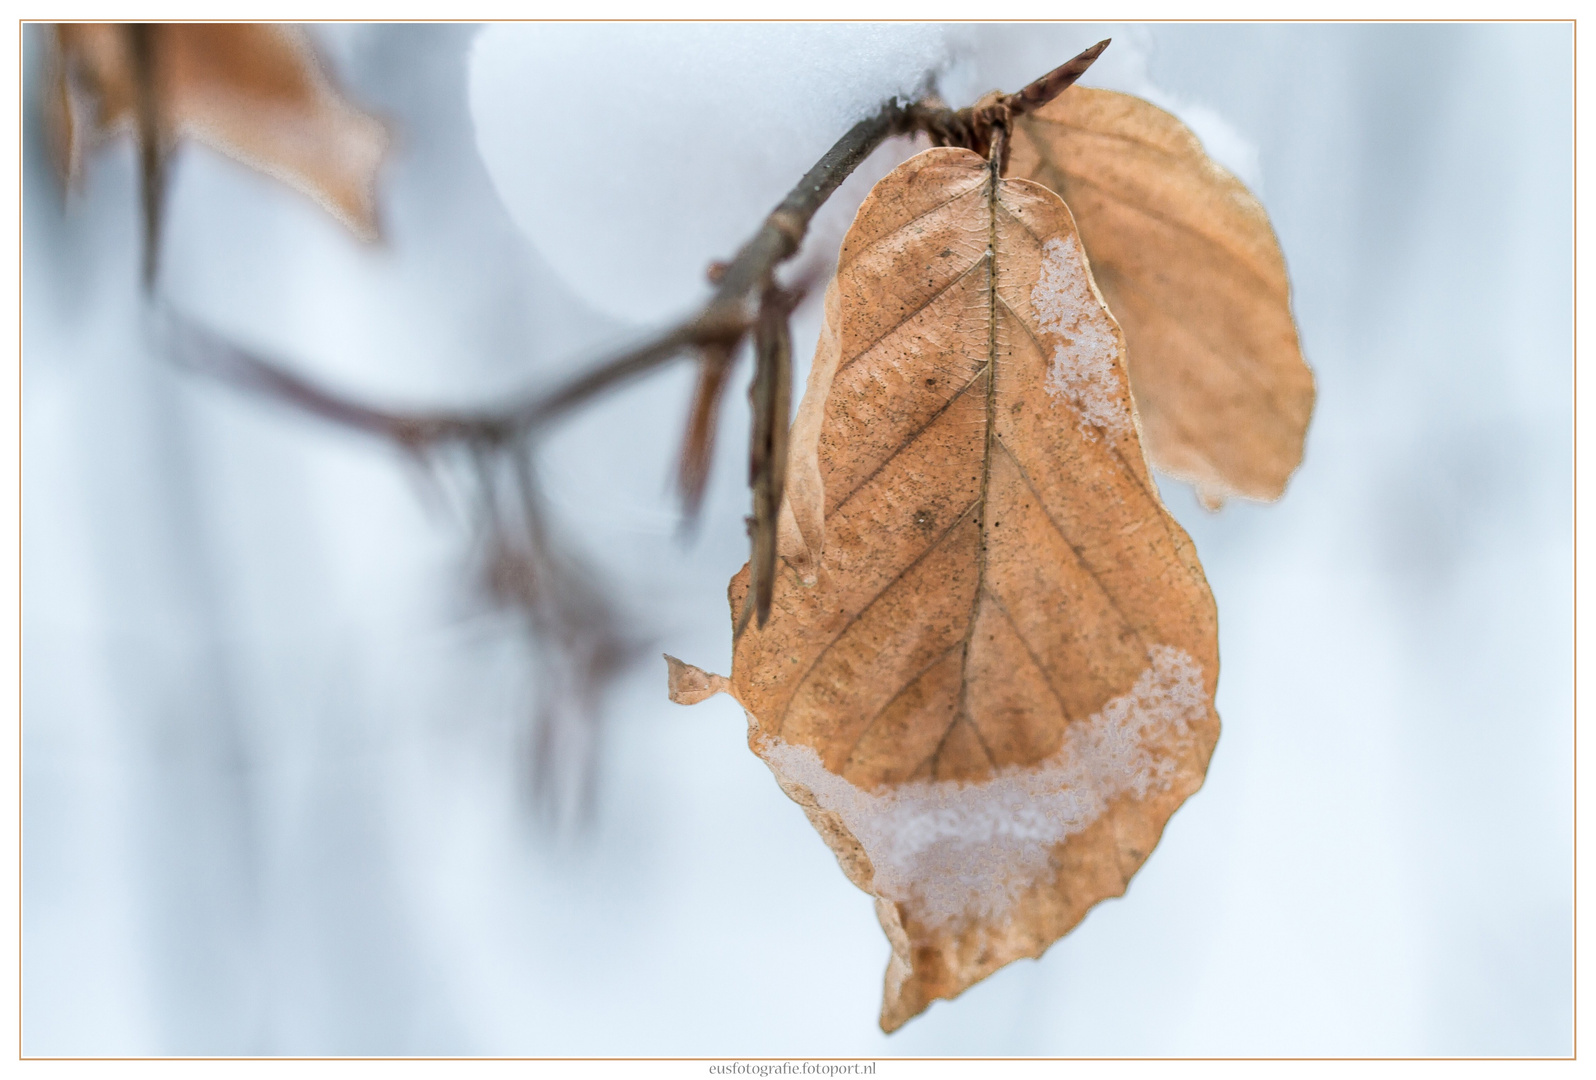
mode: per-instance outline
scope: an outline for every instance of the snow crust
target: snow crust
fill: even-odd
[[[947,59],[943,27],[883,24],[505,24],[490,26],[476,40],[470,60],[469,91],[477,145],[499,195],[521,230],[587,303],[609,316],[635,323],[658,323],[707,296],[705,270],[710,261],[729,258],[789,189],[841,134],[893,95],[913,96]],[[832,210],[846,224],[868,186]]]
[[[1128,693],[1110,700],[1098,713],[1069,729],[1059,752],[1030,768],[1011,767],[985,782],[918,781],[880,793],[863,790],[828,770],[812,748],[771,737],[761,753],[777,776],[808,789],[823,809],[836,813],[866,852],[874,869],[874,892],[895,900],[914,903],[917,915],[934,926],[1000,917],[1022,894],[1050,874],[1051,848],[1097,821],[1115,798],[1167,789],[1180,754],[1206,709],[1202,669],[1187,653],[1174,647],[1155,645],[1149,649],[1149,664]]]
[[[1129,427],[1129,413],[1125,407],[1117,360],[1119,345],[1088,275],[1085,256],[1075,236],[1055,237],[1046,241],[1040,277],[1031,294],[1031,303],[1043,330],[1063,340],[1056,343],[1050,360],[1046,388],[1051,395],[1067,399],[1078,412],[1081,430],[1091,438],[1101,429],[1112,438],[1124,434]]]

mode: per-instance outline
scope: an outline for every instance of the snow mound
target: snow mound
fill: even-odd
[[[471,56],[469,93],[477,144],[500,197],[525,235],[585,300],[607,315],[636,324],[656,323],[684,311],[707,295],[705,269],[712,260],[728,258],[783,195],[844,131],[892,95],[913,96],[947,57],[942,27],[889,24],[507,24],[488,27],[477,39]]]

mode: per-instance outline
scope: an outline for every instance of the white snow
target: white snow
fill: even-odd
[[[871,858],[875,892],[914,905],[914,915],[934,926],[998,917],[1026,890],[1045,881],[1053,846],[1095,823],[1115,798],[1167,788],[1177,757],[1189,741],[1191,725],[1202,718],[1205,706],[1202,670],[1183,650],[1157,644],[1149,649],[1149,664],[1128,693],[1108,701],[1098,713],[1070,728],[1059,752],[1033,767],[1010,767],[983,782],[917,781],[880,793],[863,790],[828,770],[812,748],[770,737],[762,754],[777,774],[810,790],[822,808],[836,813]]]
[[[911,96],[946,58],[942,27],[875,24],[721,24],[504,24],[488,27],[477,40],[470,62],[470,99],[478,146],[503,203],[531,242],[589,305],[615,318],[648,325],[679,313],[706,295],[705,269],[712,260],[730,258],[768,212],[839,136],[893,95]],[[842,200],[843,223],[853,210]]]
[[[1040,277],[1031,294],[1031,302],[1042,329],[1055,338],[1046,387],[1050,394],[1068,399],[1078,413],[1081,430],[1091,438],[1101,429],[1112,439],[1130,428],[1130,416],[1118,361],[1118,339],[1089,278],[1085,256],[1076,237],[1054,237],[1046,241]]]

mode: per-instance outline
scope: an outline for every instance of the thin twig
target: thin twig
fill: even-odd
[[[753,421],[751,425],[749,483],[753,498],[753,513],[748,521],[750,540],[750,585],[736,630],[738,637],[753,613],[762,629],[768,620],[772,601],[776,561],[777,518],[784,493],[792,384],[790,314],[799,298],[772,287],[763,299],[755,339],[755,376],[749,392]]]
[[[369,406],[297,374],[279,362],[248,351],[159,303],[152,311],[165,342],[168,357],[178,365],[219,380],[240,389],[272,399],[342,427],[385,438],[412,452],[453,442],[490,445],[499,444],[509,432],[483,422],[481,415],[438,412],[402,413]]]
[[[691,407],[678,470],[678,485],[686,522],[694,521],[702,501],[708,476],[721,399],[730,375],[734,355],[725,344],[712,343],[702,347],[698,378]]]

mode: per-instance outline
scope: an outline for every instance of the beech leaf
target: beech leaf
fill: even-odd
[[[876,185],[847,234],[825,302],[825,325],[791,438],[771,618],[736,635],[730,683],[673,660],[672,697],[685,703],[727,688],[747,711],[750,745],[814,824],[854,883],[871,894],[892,949],[880,1022],[887,1032],[1015,959],[1039,956],[1102,899],[1122,894],[1176,808],[1200,786],[1219,730],[1213,702],[1218,671],[1215,606],[1190,541],[1162,505],[1142,452],[1125,369],[1125,341],[1094,285],[1069,209],[1053,191],[1024,179],[998,179],[995,167],[966,149],[936,148],[913,157]],[[749,588],[746,566],[729,588],[734,620]]]
[[[323,75],[303,31],[290,25],[185,23],[181,24],[64,24],[56,26],[57,53],[46,103],[57,164],[70,184],[81,175],[85,153],[95,142],[125,129],[138,130],[140,70],[136,33],[147,33],[149,74],[160,131],[167,142],[188,136],[302,190],[365,240],[377,237],[375,174],[388,140],[382,124],[346,102]]]
[[[1098,286],[1124,332],[1129,348],[1129,370],[1146,450],[1155,467],[1193,484],[1211,509],[1230,496],[1277,499],[1299,462],[1315,398],[1314,379],[1301,354],[1283,255],[1262,205],[1239,180],[1210,159],[1193,133],[1173,116],[1139,98],[1106,90],[1076,87],[1016,121],[1008,173],[1044,184],[1063,197],[1073,212]]]

